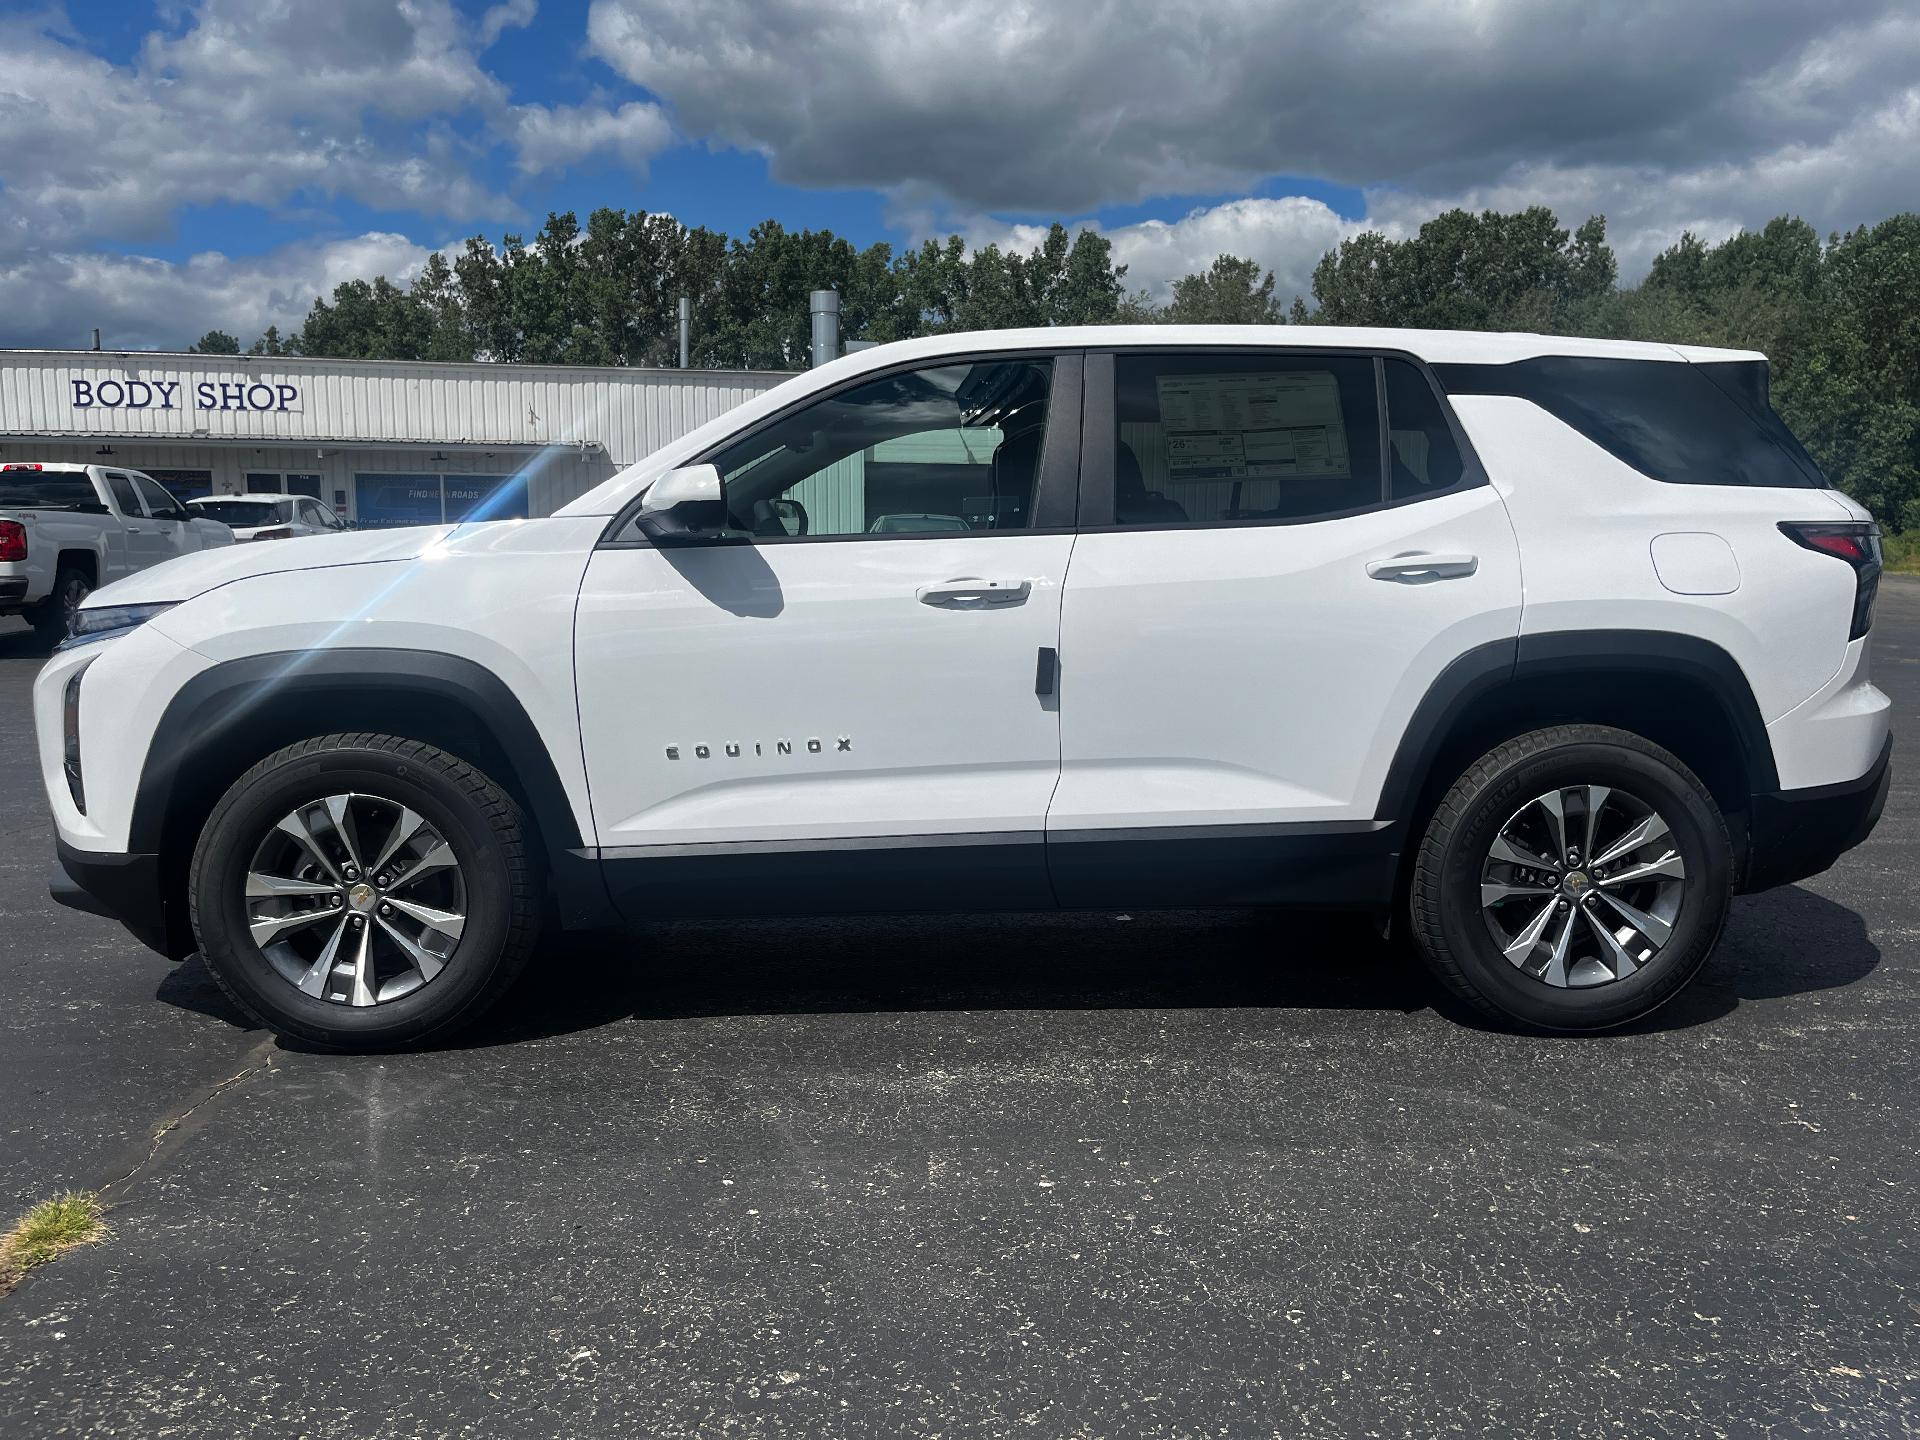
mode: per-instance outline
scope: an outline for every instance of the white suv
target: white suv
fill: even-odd
[[[187,506],[197,514],[230,527],[237,543],[341,533],[348,527],[331,510],[316,499],[297,495],[283,495],[271,492],[250,492],[232,495],[211,495],[190,500]]]
[[[347,1049],[411,1043],[477,1016],[530,958],[542,928],[681,915],[1177,906],[1341,906],[1399,916],[1445,983],[1482,1009],[1526,1028],[1575,1031],[1624,1023],[1670,998],[1702,967],[1735,894],[1817,873],[1871,830],[1889,785],[1889,701],[1868,682],[1867,647],[1880,551],[1869,515],[1830,487],[1769,406],[1761,355],[1531,336],[1330,329],[1153,327],[945,335],[852,354],[749,401],[546,518],[249,545],[170,563],[98,592],[36,686],[40,755],[59,834],[61,898],[114,915],[170,956],[198,949],[240,1006],[280,1032]]]

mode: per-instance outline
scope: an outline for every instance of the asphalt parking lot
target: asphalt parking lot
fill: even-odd
[[[32,1274],[0,1306],[0,1435],[1093,1436],[1907,1434],[1920,1430],[1920,1046],[1920,761],[1900,758],[1888,814],[1870,842],[1817,880],[1739,902],[1721,953],[1682,1001],[1631,1033],[1553,1041],[1497,1034],[1449,1019],[1414,963],[1349,920],[1208,913],[675,925],[547,956],[500,1015],[452,1049],[372,1060],[301,1054],[241,1026],[195,960],[170,966],[103,921],[56,909],[44,894],[52,839],[30,759],[26,696],[39,659],[14,632],[0,642],[0,1196],[9,1215],[64,1187],[107,1188],[112,1237]],[[1879,607],[1876,669],[1909,735],[1920,730],[1920,581],[1889,581]]]

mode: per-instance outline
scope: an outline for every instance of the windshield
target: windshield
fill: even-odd
[[[243,528],[274,524],[285,520],[282,502],[233,500],[195,501],[190,508],[197,514],[218,521],[232,527]]]
[[[105,512],[87,473],[76,471],[0,470],[0,507],[13,507],[55,509],[88,509]]]

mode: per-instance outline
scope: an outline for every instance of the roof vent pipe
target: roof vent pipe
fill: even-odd
[[[679,367],[684,369],[689,367],[690,299],[684,296],[678,299]]]
[[[811,325],[811,349],[810,364],[815,367],[828,363],[839,356],[839,322],[840,298],[837,292],[831,289],[811,291],[809,302]]]

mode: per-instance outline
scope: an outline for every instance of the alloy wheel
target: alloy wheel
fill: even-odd
[[[84,579],[76,577],[68,582],[61,595],[61,605],[65,628],[64,633],[71,636],[75,631],[81,607],[92,591]]]
[[[1687,871],[1667,822],[1651,804],[1622,788],[1582,783],[1539,794],[1515,811],[1494,837],[1481,869],[1480,898],[1483,918],[1497,948],[1523,974],[1554,988],[1586,988],[1626,979],[1656,959],[1672,937],[1685,897]]]
[[[395,800],[348,792],[305,802],[278,822],[259,843],[244,880],[244,911],[252,940],[282,978],[310,997],[352,1007],[376,1006],[411,994],[440,975],[459,947],[468,909],[465,876],[452,848],[429,820]]]

